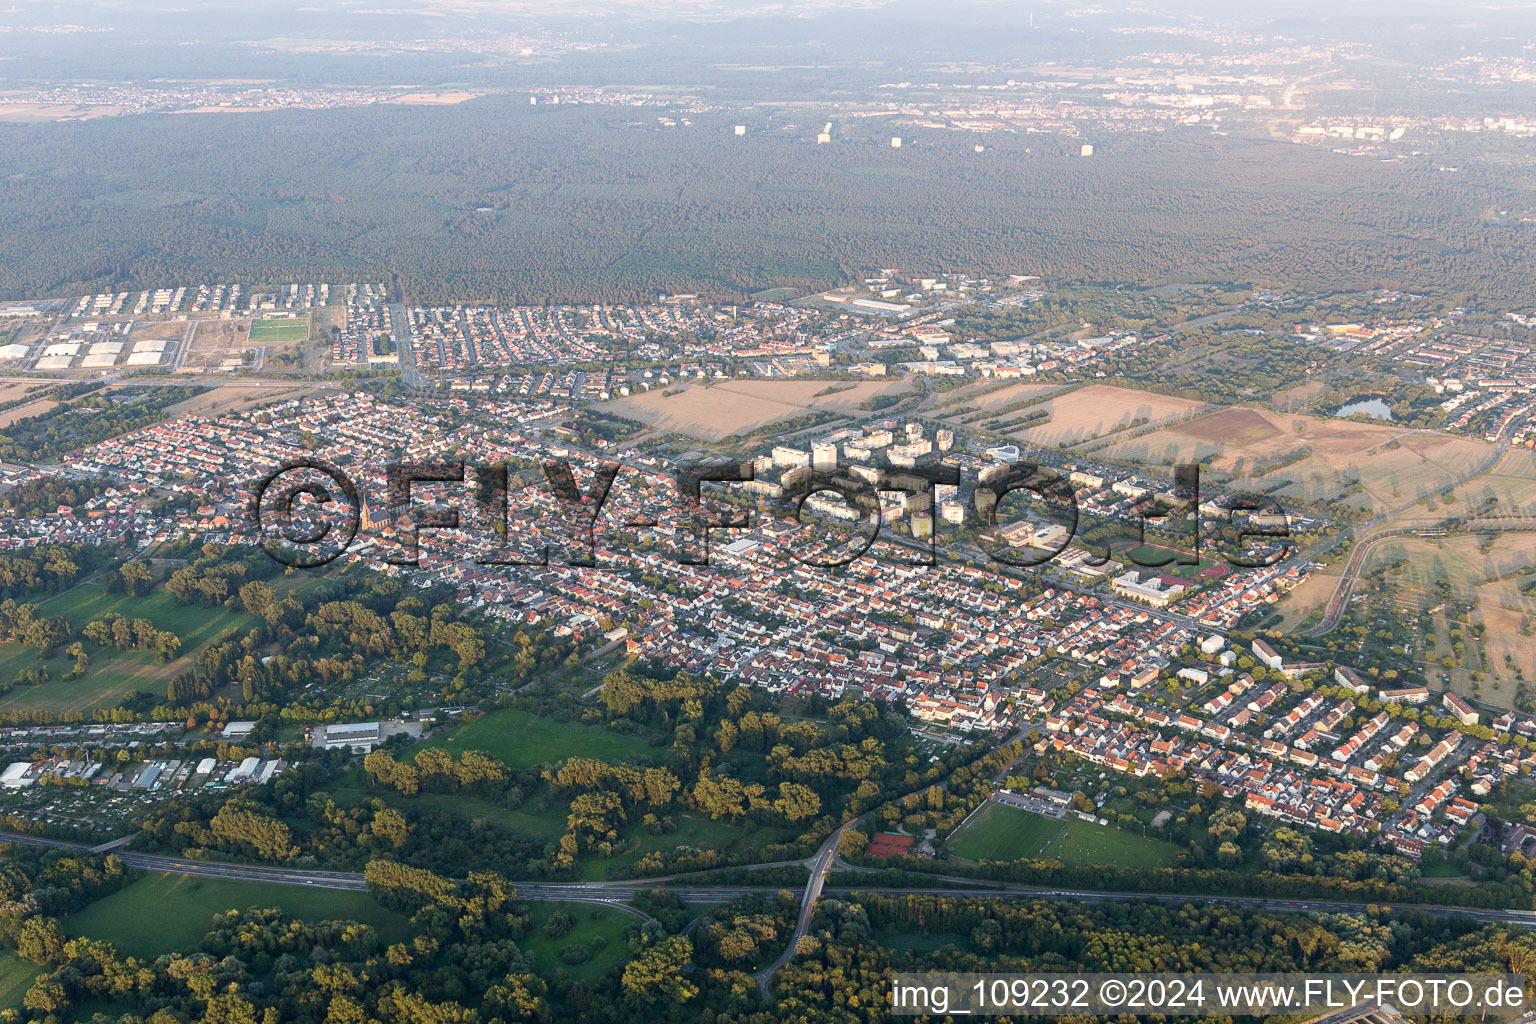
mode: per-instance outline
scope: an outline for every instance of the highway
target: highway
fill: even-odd
[[[1069,901],[1092,904],[1145,900],[1174,905],[1205,903],[1282,913],[1361,912],[1365,904],[1341,900],[1289,899],[1227,894],[1146,893],[1130,891],[1034,886],[1009,883],[993,884],[951,876],[935,876],[935,881],[948,882],[951,887],[827,886],[828,877],[834,870],[875,872],[842,864],[837,857],[838,840],[855,822],[848,822],[827,839],[805,863],[811,869],[795,931],[780,958],[755,976],[765,995],[776,972],[791,960],[807,930],[821,894],[847,895],[855,892]],[[664,887],[689,904],[722,903],[748,895],[778,892],[783,886],[694,886],[665,877],[607,882],[513,882],[519,900],[576,902],[609,907],[648,921],[650,917],[629,903],[639,891]],[[117,853],[126,865],[140,870],[260,883],[367,892],[363,874],[234,864],[130,852]],[[1536,911],[1468,908],[1439,905],[1377,902],[1373,904],[1399,912],[1418,911],[1439,917],[1468,918],[1478,922],[1536,929]],[[0,841],[89,852],[82,844],[0,832]]]
[[[757,974],[756,978],[763,995],[767,994],[773,977],[794,955],[802,938],[807,934],[816,903],[820,897],[828,875],[838,861],[838,845],[844,834],[858,819],[854,819],[833,832],[808,862],[810,873],[801,901],[801,908],[795,929],[784,951],[774,963]]]

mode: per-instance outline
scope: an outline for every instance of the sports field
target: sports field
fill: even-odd
[[[380,906],[368,893],[360,892],[156,873],[149,874],[63,920],[65,931],[72,936],[82,935],[115,943],[125,954],[150,960],[166,952],[191,950],[211,926],[214,916],[230,910],[275,907],[290,915],[312,921],[353,920],[374,926],[386,943],[406,938],[410,930],[405,918]],[[174,906],[175,913],[164,912]]]
[[[1172,866],[1179,851],[1172,844],[1084,821],[1075,817],[1056,819],[992,801],[983,806],[948,843],[949,853],[973,861],[1010,861],[1020,859],[1056,859],[1068,865],[1111,864],[1157,867]]]
[[[437,747],[453,753],[471,750],[484,752],[515,768],[531,767],[583,756],[611,762],[624,761],[655,763],[663,760],[664,750],[653,747],[643,738],[619,734],[600,727],[536,716],[529,712],[512,709],[491,712],[444,735],[432,738],[414,749]]]
[[[310,330],[308,317],[257,320],[252,322],[249,333],[250,343],[254,345],[264,345],[285,344],[304,341],[309,337]]]

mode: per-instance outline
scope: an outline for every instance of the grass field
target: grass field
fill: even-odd
[[[1155,544],[1137,544],[1126,542],[1122,544],[1110,545],[1110,549],[1117,559],[1129,566],[1139,566],[1152,567],[1152,563],[1185,553]],[[1193,563],[1171,561],[1155,568],[1157,572],[1186,579],[1191,579],[1215,567],[1216,563],[1203,559]]]
[[[628,947],[621,933],[627,925],[640,923],[639,919],[623,911],[581,903],[541,902],[529,903],[531,914],[530,927],[524,938],[518,940],[518,949],[535,960],[537,972],[549,976],[562,967],[577,981],[591,982],[602,977],[628,957]],[[559,954],[563,947],[579,944],[591,947],[600,936],[604,948],[595,949],[591,959],[575,965],[562,963]],[[575,921],[572,930],[561,938],[551,938],[543,933],[543,925],[560,911],[568,915]]]
[[[103,587],[92,585],[55,596],[39,605],[45,614],[69,619],[77,634],[85,624],[114,612],[126,618],[149,619],[158,629],[171,631],[183,640],[183,651],[202,645],[228,627],[245,632],[259,623],[255,617],[243,612],[231,613],[222,607],[208,608],[181,605],[169,595],[159,590],[147,596],[131,597],[121,593],[110,593]]]
[[[308,316],[288,319],[284,318],[252,321],[249,334],[250,343],[254,345],[263,345],[286,344],[307,340],[310,332]]]
[[[255,406],[279,402],[308,395],[323,394],[325,389],[314,385],[296,384],[291,390],[268,387],[255,387],[239,383],[231,383],[211,388],[167,408],[168,415],[176,416],[190,414],[206,415],[239,411]]]
[[[736,852],[738,842],[744,837],[741,826],[685,814],[676,815],[677,831],[661,835],[652,835],[641,830],[632,823],[624,832],[625,839],[634,841],[635,848],[605,860],[582,859],[579,863],[580,877],[584,880],[603,880],[613,877],[617,868],[632,865],[648,853],[672,850],[680,846]],[[780,841],[788,833],[771,828],[757,845],[767,842]]]
[[[167,874],[151,874],[65,918],[63,925],[69,936],[83,935],[115,943],[125,954],[150,959],[167,952],[192,950],[210,927],[215,915],[230,910],[276,907],[293,916],[313,921],[354,920],[374,926],[386,942],[398,941],[410,934],[407,919],[380,906],[366,893]]]
[[[452,752],[475,750],[485,752],[511,766],[521,768],[547,764],[578,756],[585,756],[612,762],[624,760],[654,764],[662,759],[664,751],[652,747],[641,737],[617,734],[602,727],[556,721],[519,710],[506,709],[489,713],[444,735],[434,737],[416,748],[436,747]]]
[[[1523,449],[1513,449],[1505,452],[1490,472],[1474,479],[1457,490],[1458,505],[1453,506],[1458,512],[1493,517],[1536,514],[1536,452]]]
[[[167,681],[180,672],[189,671],[196,651],[228,627],[246,631],[256,624],[255,618],[243,612],[233,614],[221,607],[210,609],[181,605],[161,591],[138,599],[107,592],[104,586],[89,584],[56,595],[39,603],[44,614],[68,618],[77,637],[84,625],[111,612],[151,621],[158,629],[171,631],[181,638],[183,655],[169,664],[158,664],[154,652],[91,649],[91,667],[81,679],[63,680],[74,662],[61,653],[41,664],[35,649],[11,643],[0,644],[0,680],[13,680],[22,669],[45,664],[53,678],[37,688],[21,686],[0,697],[0,710],[37,708],[54,712],[83,710],[117,704],[127,689],[163,692]]]
[[[1404,564],[1390,572],[1388,578],[1402,603],[1413,612],[1440,603],[1432,588],[1440,581],[1447,582],[1456,598],[1476,604],[1469,619],[1484,626],[1483,641],[1467,640],[1467,660],[1449,672],[1453,690],[1468,696],[1472,693],[1471,671],[1482,671],[1481,698],[1506,705],[1513,701],[1517,684],[1516,666],[1525,680],[1536,676],[1536,646],[1520,629],[1536,612],[1536,599],[1520,590],[1536,579],[1528,573],[1536,563],[1536,533],[1510,532],[1499,536],[1494,544],[1484,552],[1482,537],[1459,534],[1442,538],[1399,537],[1376,544],[1366,562],[1366,571],[1403,560]],[[1451,651],[1442,616],[1436,616],[1439,644],[1430,654],[1436,658]],[[1433,663],[1424,669],[1433,679],[1445,669]]]
[[[948,844],[951,853],[967,860],[1057,859],[1068,865],[1109,864],[1161,867],[1172,865],[1179,851],[1172,844],[1073,818],[1057,819],[1039,815],[993,801],[985,805]]]
[[[41,967],[21,957],[11,950],[2,950],[0,954],[0,1009],[20,1008],[23,997],[35,978],[44,971]]]
[[[986,390],[973,386],[960,388],[944,397],[937,414],[946,417],[951,423],[978,422],[990,418],[994,411],[1016,403],[1040,398],[1063,388],[1058,384],[1015,384]],[[948,410],[952,409],[973,409],[958,416]],[[1022,411],[1008,415],[1022,415]]]
[[[540,797],[531,798],[517,809],[506,808],[470,794],[423,794],[407,797],[393,791],[364,789],[360,771],[355,785],[340,787],[332,791],[333,799],[345,806],[352,806],[368,799],[380,798],[406,811],[413,809],[444,811],[482,820],[507,829],[517,834],[552,841],[557,840],[566,829],[568,809],[566,805]]]

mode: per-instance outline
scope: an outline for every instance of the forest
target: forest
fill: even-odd
[[[702,113],[687,130],[663,130],[625,110],[530,106],[507,97],[488,97],[455,106],[273,112],[259,118],[146,116],[43,125],[0,125],[9,173],[0,184],[0,296],[25,297],[224,280],[385,280],[419,301],[622,301],[687,291],[735,301],[763,287],[838,284],[882,265],[960,272],[1047,274],[1057,281],[1249,281],[1258,286],[1446,286],[1491,297],[1524,296],[1532,265],[1529,228],[1485,222],[1484,210],[1505,203],[1520,174],[1494,180],[1472,166],[1450,177],[1423,163],[1381,164],[1266,140],[1225,138],[1194,129],[1122,137],[1104,158],[1071,158],[1066,137],[998,134],[978,156],[966,134],[929,132],[897,153],[859,134],[820,148],[794,133],[733,138],[720,114]]]

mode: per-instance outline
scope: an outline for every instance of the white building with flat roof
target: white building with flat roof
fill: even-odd
[[[33,764],[29,762],[13,762],[0,775],[0,787],[9,788],[23,788],[31,785],[35,779],[27,776]]]
[[[329,749],[347,749],[368,752],[384,740],[384,732],[382,723],[376,721],[363,723],[333,724],[316,727],[312,735],[312,745]]]

